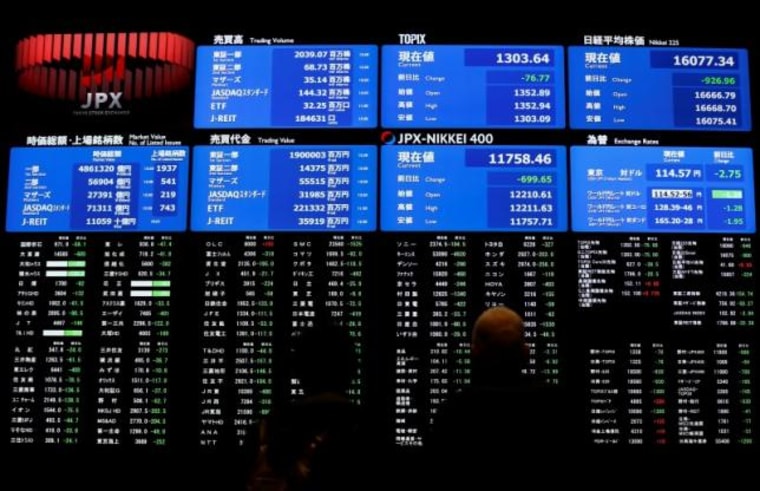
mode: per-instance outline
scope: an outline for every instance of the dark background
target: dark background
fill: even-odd
[[[630,2],[595,6],[573,5],[558,10],[545,4],[518,8],[509,4],[487,7],[469,3],[451,8],[441,4],[420,8],[367,4],[350,8],[329,4],[290,5],[286,12],[276,13],[261,5],[210,4],[204,12],[156,13],[151,8],[130,4],[104,7],[73,4],[56,12],[41,7],[21,6],[17,12],[4,14],[0,54],[2,117],[0,189],[6,189],[8,147],[24,144],[27,135],[160,132],[187,145],[207,144],[210,131],[192,129],[193,87],[160,101],[136,102],[131,117],[102,120],[72,117],[70,107],[25,95],[16,89],[13,62],[15,43],[29,34],[67,32],[173,31],[191,38],[198,45],[211,44],[213,34],[291,37],[298,43],[339,43],[397,44],[397,32],[423,32],[430,44],[582,44],[584,34],[627,34],[680,39],[682,46],[736,46],[749,48],[753,94],[757,101],[760,62],[753,16],[745,8],[726,3],[714,4],[707,10],[692,4],[668,15],[661,7]],[[184,396],[172,402],[170,437],[180,442],[165,449],[104,449],[84,446],[77,449],[4,447],[11,453],[5,464],[5,489],[78,489],[90,483],[105,488],[128,486],[137,489],[221,489],[241,463],[234,451],[201,451],[194,446],[196,409],[192,399],[197,382],[192,380]],[[752,471],[741,463],[747,456],[742,452],[722,449],[626,450],[593,449],[579,441],[578,447],[567,449],[567,463],[546,463],[571,481],[617,485],[635,476],[653,483],[676,482],[697,475],[720,476],[729,487]],[[749,146],[757,151],[756,131],[743,134],[607,131],[612,139],[613,135],[659,137],[661,145]],[[377,144],[380,130],[337,131],[245,131],[252,135],[294,136],[298,144],[325,142]],[[400,451],[388,444],[372,450],[383,463],[383,477],[394,487],[414,487],[405,476],[417,466],[417,454]],[[547,143],[565,145],[585,143],[586,132],[554,129],[550,131],[494,131],[497,143]],[[383,428],[388,425],[390,397],[390,371],[375,376],[375,385],[368,390]],[[370,336],[381,353],[392,347],[392,325],[388,315],[376,306]],[[172,374],[195,362],[196,342],[187,338],[172,347]],[[13,275],[14,241],[3,233],[0,242],[9,259],[3,262],[3,271]],[[176,317],[172,328],[187,327],[193,334],[198,327],[192,308]],[[178,249],[198,250],[206,237],[177,236]],[[573,288],[575,271],[572,260],[564,260],[560,280]],[[596,319],[582,319],[587,322],[619,324],[621,314],[611,309]],[[581,320],[573,315],[574,294],[562,300],[567,325]],[[574,387],[583,376],[581,362],[575,370],[571,361],[565,381]],[[376,355],[370,362],[381,371],[389,368],[390,353]],[[195,301],[198,292],[181,291],[174,307]],[[574,257],[573,234],[564,234],[558,244]],[[15,289],[11,289],[1,300],[5,325]],[[391,246],[392,239],[377,236],[370,241],[375,251]],[[572,340],[560,346],[567,352],[584,343]],[[184,271],[191,265],[180,261],[174,267]],[[3,393],[7,394],[7,368],[3,376]],[[5,216],[5,197],[0,200],[0,215]],[[2,346],[7,346],[7,330],[2,330]],[[386,289],[378,287],[379,304]],[[381,262],[372,271],[383,271]],[[752,340],[757,350],[757,333]],[[581,409],[580,400],[572,408]]]

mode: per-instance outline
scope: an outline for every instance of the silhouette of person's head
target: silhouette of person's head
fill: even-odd
[[[529,350],[525,340],[523,318],[513,310],[503,306],[499,306],[486,309],[477,319],[474,325],[471,345],[474,375],[481,377],[495,377],[502,378],[519,376],[521,371],[527,360]]]
[[[355,353],[354,343],[347,331],[332,326],[318,326],[305,331],[296,342],[294,352],[295,376],[299,378],[306,394],[310,395],[323,392],[331,392],[346,393],[355,374],[357,363]]]

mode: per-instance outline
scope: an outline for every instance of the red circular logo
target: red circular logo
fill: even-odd
[[[189,84],[194,64],[194,43],[186,37],[170,32],[123,32],[109,33],[39,34],[22,39],[16,46],[16,69],[19,87],[26,92],[48,98],[77,101],[84,101],[89,93],[118,94],[126,100],[156,97],[176,91]]]

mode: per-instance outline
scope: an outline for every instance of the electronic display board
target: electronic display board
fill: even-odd
[[[257,231],[336,230],[371,231],[375,230],[376,200],[376,148],[369,146],[337,147],[315,146],[296,147],[282,146],[234,147],[201,147],[195,147],[192,223],[192,229],[199,231]]]
[[[570,127],[581,129],[643,129],[719,131],[747,131],[751,129],[748,56],[745,49],[715,49],[573,46],[568,49],[570,108]]]
[[[578,33],[574,27],[547,33],[525,26],[414,33],[385,26],[302,30],[253,19],[225,31],[210,14],[205,21],[166,32],[118,18],[110,22],[17,26],[4,62],[9,127],[4,136],[7,167],[0,175],[4,283],[5,435],[13,474],[19,462],[51,463],[70,485],[93,469],[151,468],[171,481],[167,461],[181,461],[189,479],[207,474],[210,482],[238,464],[262,417],[308,394],[293,370],[293,349],[301,335],[322,324],[348,331],[359,363],[346,396],[367,416],[382,451],[403,468],[421,469],[422,450],[446,400],[476,381],[471,353],[471,328],[485,308],[505,304],[522,314],[528,346],[522,374],[563,394],[561,408],[571,421],[572,448],[591,459],[635,455],[677,472],[676,460],[692,454],[725,460],[757,446],[756,182],[752,99],[757,58],[754,44],[735,35],[659,36],[608,30]],[[144,485],[148,479],[136,472],[129,480]]]
[[[11,152],[6,230],[13,232],[155,231],[185,231],[188,196],[189,149],[185,147],[126,148],[122,147],[92,147],[88,148],[14,148]]]
[[[573,188],[573,227],[575,231],[592,232],[638,232],[755,233],[753,162],[751,148],[679,148],[667,147],[645,148],[623,147],[594,148],[590,147],[573,147],[570,152],[573,163],[571,179]]]
[[[480,147],[435,146],[387,146],[382,149],[381,212],[383,230],[392,231],[564,231],[567,227],[566,193],[567,189],[565,147],[498,146]]]
[[[424,45],[420,46],[383,46],[382,86],[384,93],[382,100],[382,126],[393,128],[564,128],[565,97],[564,86],[564,50],[557,46],[443,46]]]
[[[345,46],[239,46],[229,47],[205,46],[198,49],[195,111],[195,126],[199,128],[325,128],[375,128],[377,121],[377,46]]]

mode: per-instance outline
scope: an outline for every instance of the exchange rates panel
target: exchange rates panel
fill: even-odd
[[[572,202],[573,230],[584,232],[628,232],[751,233],[755,232],[754,185],[751,148],[717,148],[667,147],[646,148],[628,147],[571,147],[573,197]]]

